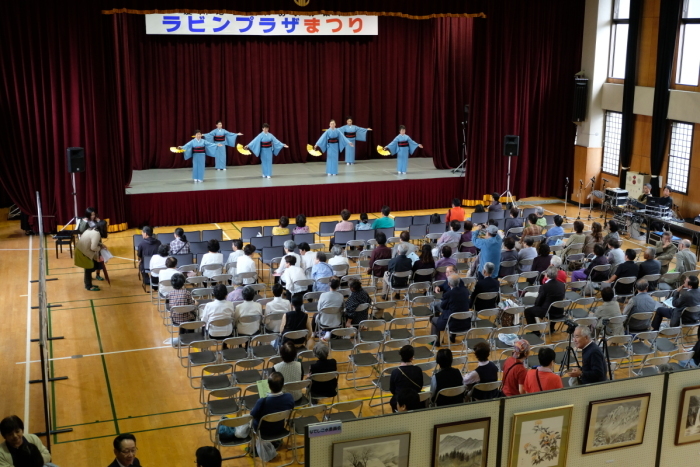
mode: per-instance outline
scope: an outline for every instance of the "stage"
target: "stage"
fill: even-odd
[[[213,168],[206,168],[204,182],[195,184],[191,177],[191,169],[156,169],[133,172],[131,185],[126,190],[128,220],[130,227],[147,225],[156,226],[269,219],[285,215],[292,218],[301,213],[310,216],[337,215],[344,207],[354,212],[377,212],[385,203],[395,210],[426,209],[449,206],[450,199],[464,194],[464,178],[449,171],[436,169],[431,158],[411,158],[407,175],[397,175],[395,158],[359,161],[353,166],[339,165],[339,175],[329,178],[325,173],[325,162],[273,165],[272,179],[262,179],[260,165],[234,166],[225,171],[217,171]]]

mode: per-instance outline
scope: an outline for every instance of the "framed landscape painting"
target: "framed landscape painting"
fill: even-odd
[[[511,430],[509,467],[565,467],[567,458],[569,437],[573,405],[514,414]]]
[[[490,426],[490,417],[465,421],[436,425],[434,427],[432,467],[487,467]]]
[[[409,467],[410,432],[384,436],[334,443],[332,449],[332,467]]]
[[[584,454],[641,444],[644,438],[647,414],[650,397],[650,393],[590,402],[589,407],[583,447]]]
[[[677,445],[698,442],[700,441],[700,385],[683,389],[680,400],[675,443]]]

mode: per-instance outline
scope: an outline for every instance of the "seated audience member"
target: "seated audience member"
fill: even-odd
[[[614,300],[615,294],[611,287],[606,287],[601,289],[601,296],[603,300],[602,304],[595,308],[594,314],[598,321],[596,325],[597,330],[602,333],[603,325],[603,320],[620,316],[620,307],[618,302]],[[615,335],[620,335],[624,334],[624,327],[620,324],[609,324],[606,328],[606,333],[608,336]]]
[[[404,345],[399,351],[401,362],[400,366],[393,370],[390,376],[390,392],[393,394],[389,402],[393,412],[397,411],[397,396],[400,391],[409,391],[417,394],[422,391],[423,385],[423,373],[420,367],[413,365],[414,349],[411,345]],[[418,404],[417,406],[415,403],[408,405],[407,410],[415,410],[421,408]]]
[[[285,378],[282,373],[275,371],[269,375],[267,379],[270,392],[265,398],[258,399],[250,413],[253,420],[253,427],[256,431],[261,419],[265,416],[270,414],[294,409],[295,405],[295,401],[292,395],[282,392],[283,387],[285,383]],[[285,420],[277,422],[267,422],[261,426],[258,433],[262,436],[272,436],[282,432],[285,428]]]
[[[464,222],[466,215],[466,213],[459,198],[454,198],[451,203],[451,208],[447,212],[445,220],[445,223],[449,225],[451,221],[455,220],[459,222]]]
[[[397,248],[397,255],[389,261],[388,269],[383,278],[383,288],[384,300],[388,300],[387,295],[391,287],[405,287],[409,282],[410,277],[396,277],[393,275],[397,273],[412,272],[412,261],[407,256],[407,246],[400,244]],[[399,295],[397,292],[394,296],[395,299],[399,299]]]
[[[236,270],[236,274],[257,272],[257,267],[255,261],[252,256],[256,249],[254,245],[248,244],[243,249],[244,255],[238,258]],[[256,280],[252,278],[244,278],[242,281],[243,284],[253,284]]]
[[[230,302],[234,302],[243,300],[242,294],[244,287],[241,277],[235,276],[232,279],[232,284],[235,288],[227,295],[226,300]],[[279,284],[274,284],[277,285]]]
[[[245,255],[243,250],[244,248],[243,243],[240,239],[236,239],[232,241],[232,245],[233,251],[231,252],[226,260],[226,264],[232,264],[228,268],[228,273],[236,276],[237,272],[236,266],[232,265],[237,263],[238,259]]]
[[[553,255],[550,258],[550,267],[555,267],[558,271],[557,276],[557,280],[563,283],[567,283],[568,277],[565,271],[561,269],[562,261],[561,257]],[[546,280],[546,277],[543,277],[541,282],[543,285]]]
[[[565,299],[566,288],[565,284],[557,280],[558,270],[551,267],[545,271],[546,278],[546,282],[540,286],[534,306],[526,308],[524,314],[528,324],[533,324],[537,322],[536,318],[542,319],[546,316],[551,304]],[[564,316],[564,309],[559,308],[555,308],[550,311],[549,319],[558,319]],[[552,321],[550,325],[551,332],[554,332],[556,323]],[[536,331],[535,334],[540,335]]]
[[[203,311],[200,319],[205,322],[208,333],[210,337],[220,340],[229,337],[233,335],[233,322],[225,326],[215,326],[211,324],[213,321],[223,319],[230,318],[232,321],[234,317],[234,308],[232,303],[226,300],[227,294],[227,287],[222,284],[217,284],[213,289],[214,300],[206,304]]]
[[[328,260],[329,266],[346,266],[349,268],[350,264],[348,258],[344,256],[344,249],[339,245],[333,245],[332,251],[333,257]]]
[[[652,326],[654,330],[659,330],[661,322],[664,317],[669,319],[669,327],[676,327],[682,324],[694,324],[700,322],[700,312],[684,312],[685,308],[694,307],[700,305],[700,296],[699,281],[697,276],[687,276],[683,285],[679,287],[671,294],[672,304],[673,308],[663,307],[657,308],[653,321]]]
[[[494,277],[495,265],[492,263],[488,262],[484,264],[481,272],[482,276],[476,283],[470,297],[468,308],[461,311],[465,311],[473,308],[475,311],[479,311],[490,308],[496,308],[498,301],[498,297],[491,300],[487,300],[477,299],[478,295],[482,293],[495,292],[499,292],[500,288],[499,281]]]
[[[360,216],[360,222],[356,225],[355,230],[359,231],[364,230],[371,230],[372,228],[372,223],[370,223],[368,217],[367,213],[361,213]]]
[[[372,224],[372,229],[393,228],[395,226],[393,217],[390,217],[390,212],[391,212],[389,207],[385,205],[381,208],[382,217],[375,220]]]
[[[546,243],[542,242],[537,249],[538,256],[533,259],[533,262],[531,267],[531,271],[536,271],[541,273],[550,267],[551,263],[550,247]],[[527,281],[531,284],[534,283],[534,278],[532,281]]]
[[[145,270],[149,265],[144,264],[145,257],[157,255],[161,242],[153,236],[153,229],[149,226],[143,226],[142,233],[143,241],[137,246],[137,257],[139,260],[139,272],[141,273],[143,281],[144,289],[145,291],[145,286],[150,284],[150,279],[149,275],[145,273]],[[80,247],[79,243],[76,247]]]
[[[154,290],[158,290],[159,276],[159,269],[166,269],[166,260],[169,255],[170,248],[168,244],[161,244],[158,248],[158,254],[152,256],[149,267],[151,278],[151,285]]]
[[[401,231],[399,236],[400,240],[399,244],[396,246],[401,245],[405,245],[408,249],[408,253],[416,253],[418,250],[418,246],[410,242],[411,238],[410,239],[410,234],[409,232],[404,230],[405,231]]]
[[[297,261],[296,257],[292,255],[288,255],[283,258],[283,260],[286,264],[285,269],[280,278],[280,282],[284,284],[289,296],[297,294],[303,295],[307,290],[307,285],[299,285],[295,283],[306,279],[305,273],[301,268],[296,265]]]
[[[562,252],[562,257],[565,258],[570,255],[574,254],[578,254],[582,252],[583,245],[586,237],[583,233],[584,223],[579,220],[573,222],[574,234],[570,236],[567,240],[565,244],[566,246]],[[575,248],[571,248],[575,245],[581,245]]]
[[[327,344],[318,341],[313,348],[313,353],[317,360],[310,365],[308,378],[312,375],[338,371],[336,359],[328,358],[330,350]],[[316,381],[311,383],[310,393],[323,397],[332,397],[337,394],[338,382],[337,378],[329,381]]]
[[[288,228],[289,222],[289,218],[286,216],[281,216],[279,220],[279,224],[272,229],[272,236],[283,235],[289,235],[290,233]]]
[[[435,305],[434,309],[436,316],[431,319],[431,334],[438,336],[436,345],[440,346],[440,336],[441,332],[445,330],[449,319],[452,314],[469,310],[469,290],[465,287],[459,285],[461,280],[455,273],[447,278],[450,289],[443,293],[443,297],[439,304]],[[471,326],[471,320],[454,320],[450,323],[452,332],[463,332],[469,330]],[[449,336],[451,344],[456,342],[456,335],[452,334]]]
[[[632,319],[631,316],[636,313],[655,312],[661,305],[648,293],[649,285],[648,281],[643,279],[639,279],[634,286],[637,290],[637,294],[629,300],[622,313],[626,316],[625,325],[631,333],[635,333],[648,331],[651,325],[651,318],[646,320]],[[624,330],[616,334],[625,334]]]
[[[167,281],[171,279],[173,275],[179,272],[177,268],[177,259],[171,256],[168,256],[165,261],[165,269],[160,271],[159,276],[159,291],[160,295],[166,297],[172,289],[172,286],[163,285],[163,281]]]
[[[473,257],[477,254],[477,250],[475,246],[461,246],[465,243],[473,242],[473,224],[469,219],[463,223],[464,230],[461,236],[460,241],[460,245],[459,252],[466,252],[471,253]]]
[[[307,242],[303,242],[298,245],[299,253],[301,260],[300,267],[305,271],[313,267],[316,262],[317,253],[312,251],[311,250],[310,246]]]
[[[237,305],[234,312],[234,320],[236,324],[236,331],[239,336],[250,336],[257,335],[260,330],[260,322],[262,319],[262,308],[261,304],[254,301],[256,293],[254,289],[250,287],[244,287],[242,294],[244,302]],[[241,322],[241,317],[245,316],[259,316],[261,320],[248,323]]]
[[[136,456],[138,449],[136,446],[136,439],[134,435],[130,433],[122,433],[115,438],[113,442],[114,453],[116,458],[108,467],[140,467],[141,465],[139,460]]]
[[[624,254],[625,260],[617,266],[612,276],[601,284],[601,286],[605,286],[607,284],[612,284],[619,279],[625,277],[637,277],[639,272],[639,267],[635,261],[636,253],[634,249],[627,249]],[[620,295],[627,295],[633,293],[634,283],[628,284],[615,284],[615,294]]]
[[[369,270],[372,275],[377,278],[383,278],[388,266],[375,266],[374,264],[376,260],[391,259],[392,257],[392,249],[386,246],[387,236],[382,232],[377,232],[375,238],[378,244],[372,251],[369,262]]]
[[[197,467],[222,467],[222,457],[220,451],[216,448],[212,446],[203,446],[198,448],[195,454]]]
[[[462,225],[459,221],[454,220],[450,222],[448,230],[442,234],[437,243],[437,250],[441,249],[444,244],[451,243],[459,243],[461,240],[461,234],[459,231]]]
[[[653,246],[646,249],[644,256],[645,259],[646,260],[638,263],[639,268],[637,277],[641,278],[648,275],[653,275],[660,274],[661,269],[661,265],[659,261],[655,259],[656,250]],[[649,282],[649,290],[652,291],[656,290],[657,281]]]
[[[296,218],[296,227],[293,229],[292,234],[296,235],[297,234],[302,234],[309,233],[309,227],[306,225],[307,221],[306,216],[303,214],[299,214]]]
[[[561,227],[563,223],[563,218],[557,214],[554,218],[554,222],[555,226],[551,228],[544,234],[547,239],[547,243],[551,246],[557,244],[557,240],[550,239],[551,237],[558,236],[564,236],[564,229]]]
[[[311,278],[316,281],[313,286],[313,291],[325,292],[329,290],[329,285],[318,281],[319,279],[334,276],[334,272],[331,266],[326,261],[326,254],[322,252],[317,252],[314,266],[312,267]]]
[[[483,204],[480,203],[474,206],[474,212],[477,213],[482,213],[486,212],[485,208]]]
[[[492,201],[488,207],[488,211],[499,211],[503,209],[503,207],[501,203],[500,202],[500,194],[496,192],[492,192]]]
[[[171,278],[171,284],[173,288],[168,294],[168,308],[172,311],[174,307],[181,306],[187,306],[194,305],[195,303],[192,297],[190,290],[184,288],[186,281],[184,274],[176,273]],[[171,311],[171,319],[174,326],[178,326],[185,322],[196,320],[196,314],[194,310],[190,312],[182,313]],[[180,334],[182,334],[184,330],[180,329]]]
[[[510,357],[507,358],[503,365],[503,380],[502,392],[507,396],[512,396],[521,394],[525,394],[524,384],[527,371],[524,366],[525,360],[529,357],[530,345],[527,340],[521,339],[513,342],[513,351]]]
[[[485,342],[479,342],[474,347],[474,355],[477,357],[478,365],[476,369],[466,374],[463,379],[463,384],[468,387],[478,383],[488,383],[498,381],[498,368],[493,362],[489,361],[490,353],[491,349],[489,344]],[[484,392],[477,389],[473,389],[472,394],[472,399],[479,400],[490,399],[497,396],[497,391]]]
[[[607,254],[608,262],[611,266],[611,274],[615,274],[617,267],[625,261],[625,253],[620,249],[621,242],[616,239],[610,239],[607,246],[608,249]],[[595,252],[595,246],[594,248],[594,254]]]
[[[608,367],[604,356],[600,348],[593,340],[593,331],[591,326],[581,325],[574,330],[573,337],[573,341],[576,348],[582,350],[581,357],[581,367],[570,369],[568,375],[572,378],[568,381],[571,386],[575,386],[588,384],[605,381],[608,379],[607,373]]]
[[[311,320],[303,309],[303,298],[296,294],[291,300],[292,310],[286,312],[281,321],[280,327],[282,335],[282,344],[290,342],[296,346],[306,345],[309,349],[313,344],[313,334],[311,324]],[[300,331],[303,330],[308,330],[307,338],[290,339],[284,336],[285,333],[293,331]]]
[[[594,253],[596,256],[588,265],[585,269],[573,271],[572,276],[572,281],[582,281],[589,279],[593,282],[602,282],[608,278],[608,271],[593,271],[594,266],[595,267],[609,264],[607,256],[605,256],[606,252],[605,247],[601,244],[596,244],[594,248]]]
[[[297,348],[293,343],[288,341],[280,347],[280,355],[283,361],[274,365],[274,371],[281,373],[284,377],[285,383],[297,382],[303,380],[303,372],[301,363],[296,359],[297,355]],[[291,394],[295,402],[300,400],[303,395],[301,391],[284,391]]]
[[[51,463],[51,455],[41,441],[39,437],[33,434],[24,433],[24,423],[18,416],[14,415],[4,418],[0,423],[0,433],[4,439],[4,442],[0,444],[0,465],[5,466],[27,467],[56,466]]]
[[[176,228],[174,232],[174,239],[170,243],[170,254],[175,255],[186,254],[190,254],[190,245],[188,240],[183,229],[181,228]]]
[[[495,268],[493,273],[494,277],[498,277],[500,266],[501,251],[503,242],[501,237],[499,236],[497,227],[492,225],[486,228],[482,225],[482,230],[487,232],[486,238],[476,238],[473,242],[475,246],[481,250],[479,256],[480,256],[479,263],[484,264],[488,262],[493,263]]]
[[[419,259],[413,263],[412,268],[414,273],[419,270],[424,269],[435,269],[435,263],[434,258],[432,254],[432,247],[428,244],[424,244],[421,248]],[[414,282],[421,282],[426,281],[431,282],[433,278],[432,274],[428,275],[420,275],[414,274]]]
[[[531,237],[524,240],[524,244],[518,253],[518,257],[519,267],[520,272],[528,272],[532,270],[532,264],[528,265],[519,265],[523,260],[527,260],[532,259],[533,263],[538,254],[537,250],[533,247],[534,243],[533,239]],[[549,251],[546,255],[549,256]]]
[[[334,232],[343,231],[353,231],[355,228],[354,223],[349,220],[351,216],[351,212],[347,209],[343,209],[340,214],[342,221],[335,225]]]
[[[436,406],[442,406],[456,404],[464,402],[464,394],[450,397],[442,396],[437,397],[440,390],[448,388],[459,387],[463,385],[462,374],[459,369],[452,367],[453,357],[451,350],[447,349],[440,349],[435,356],[436,362],[439,367],[436,372],[432,375],[430,391],[432,394],[432,399]]]
[[[678,250],[674,243],[672,241],[672,233],[669,231],[665,231],[662,235],[661,239],[656,242],[656,259],[660,262],[666,262],[666,264],[661,267],[660,274],[666,274],[669,268],[669,264],[676,254]]]
[[[525,220],[520,217],[520,210],[516,207],[512,207],[509,211],[510,217],[505,219],[504,227],[504,231],[508,237],[514,238],[516,241],[520,239],[521,234],[515,233],[509,233],[509,230],[518,228],[523,227],[523,221]]]
[[[456,268],[457,260],[451,257],[453,252],[450,246],[444,245],[441,250],[442,256],[435,264],[435,268],[438,268],[452,266]],[[436,271],[433,281],[446,280],[446,273]]]
[[[501,267],[499,270],[499,277],[504,277],[509,275],[516,274],[517,268],[518,254],[515,250],[515,240],[510,237],[506,237],[503,241],[503,250],[501,251],[501,255],[500,262],[516,261],[516,265],[507,267]]]
[[[593,253],[594,245],[597,243],[603,243],[603,237],[602,228],[601,224],[597,222],[593,222],[591,228],[592,228],[591,233],[585,235],[583,249],[582,251],[586,257],[587,256]]]
[[[219,241],[215,239],[210,239],[207,243],[208,252],[201,257],[199,261],[199,268],[202,275],[210,279],[215,276],[222,274],[222,270],[224,260],[223,255],[220,251]],[[204,266],[209,265],[215,265],[217,264],[222,266],[222,267],[215,269],[203,269]]]
[[[357,280],[352,280],[349,286],[351,292],[350,294],[345,302],[345,313],[347,320],[346,327],[357,325],[362,321],[368,319],[368,310],[358,312],[357,307],[363,304],[372,304],[372,300],[362,286],[361,282]]]
[[[285,313],[292,310],[290,301],[281,296],[283,295],[284,289],[280,284],[275,284],[272,286],[273,300],[267,303],[265,307],[265,316],[273,313]]]
[[[421,408],[425,408],[420,402],[420,398],[417,392],[403,389],[397,393],[396,398],[396,403],[397,405],[396,412],[406,412],[410,410],[415,410]],[[412,408],[409,407],[416,407]]]
[[[535,207],[536,211],[535,213],[537,217],[537,225],[543,228],[547,227],[547,221],[545,217],[544,216],[544,210],[541,206],[537,206]]]
[[[682,274],[681,279],[683,281],[685,280],[684,273],[695,270],[696,268],[697,259],[694,253],[690,250],[692,245],[691,240],[685,239],[679,243],[678,250],[675,256],[675,270]]]
[[[293,240],[285,240],[283,247],[285,253],[285,257],[291,255],[296,259],[295,264],[300,267],[303,263],[300,256],[294,252],[297,246]],[[278,268],[275,271],[275,276],[282,276],[287,266],[286,262],[284,262],[284,256]]]
[[[523,386],[524,393],[528,394],[533,393],[563,388],[562,380],[560,376],[553,371],[556,354],[552,348],[546,347],[540,347],[538,351],[538,356],[539,366],[535,368],[528,370],[525,379]]]
[[[528,237],[533,237],[538,236],[542,234],[542,226],[537,225],[538,219],[536,214],[532,213],[527,216],[527,222],[522,233],[521,239]]]
[[[340,282],[339,278],[334,276],[330,279],[329,286],[330,290],[322,293],[318,300],[317,307],[318,311],[315,315],[315,328],[332,329],[337,328],[342,326],[341,315],[344,301],[344,297],[338,290],[340,286]],[[338,308],[339,312],[336,314],[328,314],[320,311],[326,308]]]
[[[610,239],[613,238],[618,239],[616,240],[621,241],[619,234],[619,227],[616,220],[609,220],[608,225],[609,232],[603,239],[603,245],[607,245]]]
[[[451,289],[447,280],[446,280],[440,284],[434,287],[434,293],[436,294],[443,293]],[[456,269],[454,265],[447,266],[445,271],[446,277],[450,277],[452,275],[457,274]],[[464,287],[464,283],[462,279],[460,279],[459,285]]]

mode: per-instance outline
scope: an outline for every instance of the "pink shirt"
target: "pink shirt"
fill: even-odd
[[[340,221],[336,226],[334,230],[335,231],[352,231],[356,229],[354,229],[354,225],[352,222],[348,221]]]

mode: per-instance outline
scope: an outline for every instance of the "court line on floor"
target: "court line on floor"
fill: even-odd
[[[27,315],[26,322],[27,326],[26,335],[26,354],[25,358],[27,362],[25,369],[25,397],[24,418],[25,428],[29,433],[29,424],[30,420],[29,415],[29,411],[30,407],[29,403],[30,389],[30,367],[29,363],[31,350],[31,328],[32,318],[31,313],[32,277],[33,261],[32,246],[33,240],[30,235],[28,240],[29,246],[28,260],[27,295]]]
[[[98,356],[111,355],[116,354],[150,350],[165,348],[174,348],[169,345],[167,346],[160,346],[148,348],[132,349],[108,352],[102,352],[90,354],[68,356],[64,357],[50,358],[49,361],[65,360],[70,359],[89,357]],[[35,363],[39,363],[41,360],[29,360],[31,361],[17,362],[15,364]]]
[[[107,367],[106,362],[104,355],[101,355],[102,364],[105,376],[107,387],[108,394],[112,413],[115,426],[116,433],[120,435],[120,431],[111,388]],[[92,309],[92,313],[99,347],[101,353],[104,352],[100,333],[96,315],[92,301],[90,300]]]
[[[231,240],[231,239],[226,233],[219,225],[218,223],[213,223],[217,228],[218,229],[222,230],[222,234],[225,240]]]
[[[237,230],[238,230],[239,233],[241,233],[241,230],[232,222],[230,222],[231,225]]]

